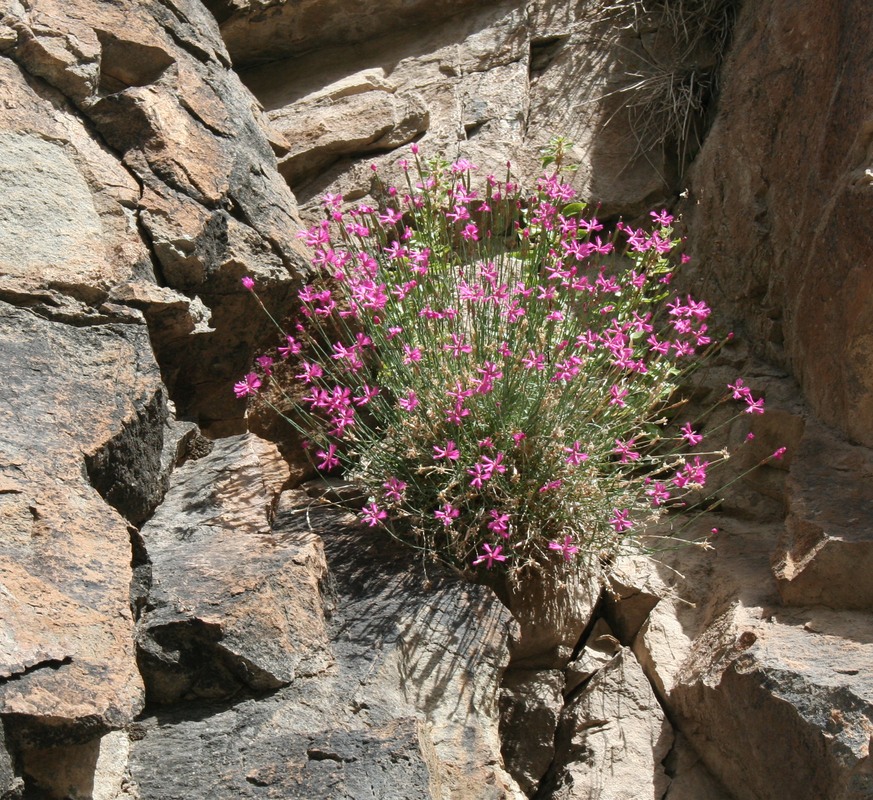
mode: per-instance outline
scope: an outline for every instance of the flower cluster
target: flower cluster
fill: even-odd
[[[717,347],[708,328],[709,308],[701,301],[669,290],[674,270],[681,262],[669,212],[653,212],[651,226],[606,225],[591,214],[557,168],[526,192],[508,174],[475,182],[476,167],[467,161],[423,163],[414,147],[415,165],[402,162],[405,186],[381,186],[374,204],[347,208],[337,195],[324,198],[325,218],[303,234],[319,276],[299,292],[299,321],[274,354],[292,362],[299,401],[289,419],[305,436],[311,458],[322,472],[341,468],[364,488],[369,498],[360,515],[368,526],[387,526],[407,542],[462,567],[523,567],[598,562],[611,557],[665,510],[683,504],[707,483],[709,469],[727,454],[701,451],[700,421],[678,419],[677,387],[702,356]],[[739,380],[729,389],[750,414],[762,413],[764,405]],[[258,392],[263,378],[252,372],[234,387],[239,398]],[[273,355],[257,360],[264,380],[273,380]]]

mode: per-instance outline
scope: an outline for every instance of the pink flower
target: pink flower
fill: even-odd
[[[504,456],[504,452],[498,452],[493,459],[483,455],[481,461],[483,468],[487,473],[488,478],[492,477],[494,472],[502,473],[506,473],[506,466],[502,463]]]
[[[434,460],[439,460],[446,459],[456,461],[460,458],[460,452],[457,448],[456,443],[452,440],[448,440],[442,448],[438,446],[433,446],[434,454]]]
[[[578,440],[574,442],[572,447],[564,447],[563,450],[567,455],[566,459],[566,463],[572,466],[577,466],[585,461],[589,458],[588,454],[581,450],[581,444]]]
[[[317,464],[317,468],[322,471],[329,471],[340,465],[339,464],[339,460],[335,457],[337,447],[333,444],[330,444],[327,452],[320,450],[316,453],[317,457],[322,459],[320,463]]]
[[[611,397],[610,401],[610,405],[615,405],[623,409],[626,405],[624,399],[628,394],[628,389],[621,389],[617,384],[610,387],[610,393]]]
[[[371,527],[379,525],[383,519],[387,518],[387,512],[379,508],[375,502],[371,502],[364,506],[361,513],[361,520]]]
[[[294,376],[308,384],[323,376],[323,369],[318,363],[310,362],[304,362],[302,365],[302,372]]]
[[[379,393],[379,389],[371,387],[366,383],[361,387],[362,394],[358,396],[354,396],[351,401],[358,406],[362,406],[367,404],[373,400]]]
[[[393,502],[400,502],[404,491],[407,486],[407,483],[396,478],[397,477],[393,477],[383,483],[383,488],[385,489],[384,498],[386,501]]]
[[[253,279],[249,276],[244,276],[241,280],[242,285],[249,291],[254,291],[255,283]]]
[[[746,401],[748,406],[744,409],[744,413],[753,414],[764,414],[764,399],[760,398],[754,401],[750,395]]]
[[[280,346],[276,349],[281,358],[288,359],[293,354],[299,354],[302,349],[302,345],[292,336],[286,336],[286,345]]]
[[[659,212],[653,211],[650,212],[650,216],[654,219],[654,221],[663,226],[669,226],[673,221],[673,216],[669,214],[665,208]]]
[[[770,457],[777,460],[781,460],[787,450],[787,448],[783,446],[778,448]]]
[[[470,222],[466,225],[463,230],[461,235],[464,239],[468,240],[477,241],[479,237],[478,234],[478,229],[475,223]]]
[[[260,378],[254,373],[248,373],[241,382],[237,382],[234,386],[234,391],[237,398],[242,398],[247,396],[256,394],[262,384]]]
[[[403,362],[406,365],[410,365],[415,362],[419,362],[421,360],[422,356],[420,348],[411,346],[407,344],[403,346],[403,353],[404,351]]]
[[[478,489],[482,487],[484,482],[490,478],[481,464],[477,463],[472,468],[467,470],[468,474],[473,476],[469,484],[474,488]]]
[[[406,396],[406,397],[398,399],[398,406],[405,411],[411,411],[419,405],[419,401],[415,392],[410,390]]]
[[[495,562],[502,562],[506,560],[506,556],[502,554],[502,546],[498,545],[493,547],[487,543],[483,543],[482,548],[483,554],[474,559],[473,564],[475,566],[485,563],[487,569],[491,569]]]
[[[548,546],[550,550],[561,551],[565,561],[569,561],[579,550],[579,548],[573,544],[572,536],[566,535],[562,543],[551,541]]]
[[[453,507],[450,503],[446,503],[439,509],[434,512],[435,518],[441,520],[444,526],[448,527],[452,525],[454,520],[459,516],[459,510]]]
[[[682,437],[688,442],[689,446],[694,447],[702,441],[703,437],[692,429],[689,421],[680,429],[682,432]]]
[[[626,509],[614,509],[612,517],[608,521],[614,528],[617,533],[622,533],[632,528],[634,524],[628,519],[629,515],[629,511]]]
[[[562,479],[557,479],[546,483],[540,487],[538,491],[541,493],[543,493],[559,488],[562,484]]]
[[[633,438],[626,442],[619,439],[615,440],[616,446],[613,450],[613,452],[621,456],[620,463],[628,463],[628,461],[634,461],[640,459],[640,454],[633,449],[634,443],[635,443]]]
[[[646,490],[646,494],[651,497],[653,506],[660,506],[667,500],[670,498],[670,493],[666,488],[664,484],[660,482],[656,482],[652,488]]]
[[[745,400],[747,401],[751,399],[751,390],[745,386],[742,378],[738,378],[733,386],[729,384],[727,388],[731,390],[733,399],[740,400]]]
[[[526,433],[519,431],[512,434],[512,438],[515,446],[518,447],[523,440],[526,439]]]
[[[544,369],[545,363],[545,356],[541,354],[536,354],[534,350],[528,350],[528,356],[522,359],[521,364],[527,369],[533,369],[540,371]]]
[[[458,358],[464,353],[468,354],[472,352],[472,346],[466,343],[462,337],[455,334],[450,334],[452,340],[451,344],[447,344],[443,345],[443,350],[451,353],[454,358]]]
[[[509,536],[508,530],[509,514],[503,513],[495,509],[489,510],[489,515],[492,519],[487,525],[488,529],[495,533],[499,534],[505,538]]]

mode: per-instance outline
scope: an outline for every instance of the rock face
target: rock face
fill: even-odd
[[[645,676],[630,651],[625,649],[620,652],[588,682],[578,696],[565,707],[558,737],[554,774],[548,779],[549,796],[562,800],[576,798],[611,800],[632,800],[663,797],[669,782],[662,765],[673,744],[673,732]]]
[[[85,740],[129,723],[143,706],[143,691],[131,637],[133,621],[129,603],[130,539],[126,522],[88,482],[85,462],[140,418],[151,419],[153,439],[159,441],[166,410],[157,367],[152,359],[145,327],[141,322],[72,326],[47,320],[27,310],[0,303],[0,347],[4,353],[5,375],[0,391],[0,506],[2,596],[0,712],[18,745],[45,746]],[[143,458],[136,462],[144,497],[154,499],[161,479],[156,459]],[[107,404],[106,398],[116,385],[126,387],[115,403]]]
[[[819,425],[809,425],[792,465],[788,485],[788,513],[782,545],[774,555],[774,568],[782,598],[788,604],[824,605],[832,608],[873,609],[873,489],[873,457],[869,449],[851,445]],[[821,461],[821,453],[829,454],[826,464]]]
[[[871,800],[873,590],[870,579],[873,294],[866,278],[870,252],[871,17],[862,0],[666,3],[661,0],[362,2],[255,0],[6,0],[0,17],[0,354],[0,798],[150,800],[221,798],[647,798],[662,800]],[[744,377],[770,407],[737,463],[745,469],[784,445],[787,456],[734,483],[718,513],[697,523],[718,530],[714,554],[686,548],[660,559],[623,561],[613,586],[532,584],[503,597],[461,581],[357,523],[342,492],[293,488],[311,474],[246,429],[279,439],[274,426],[249,418],[231,388],[275,334],[239,281],[250,274],[267,309],[281,316],[307,269],[297,235],[300,216],[315,217],[325,190],[356,200],[373,191],[373,166],[391,181],[416,142],[424,153],[466,157],[502,176],[507,157],[526,181],[538,173],[537,150],[557,133],[571,138],[580,192],[600,204],[600,218],[633,217],[689,188],[685,211],[693,269],[689,281],[768,363]],[[721,393],[747,357],[728,347],[703,393]],[[725,418],[725,441],[740,443],[747,429]],[[718,108],[707,103],[725,53]]]
[[[237,535],[274,540],[274,561],[291,560],[286,569],[313,571],[313,558],[307,566],[283,542],[322,539],[333,591],[322,596],[316,583],[300,582],[283,600],[301,606],[320,597],[330,621],[325,623],[326,639],[296,637],[294,644],[318,662],[318,668],[298,666],[294,675],[278,675],[287,686],[267,696],[238,698],[220,705],[178,706],[143,717],[140,738],[131,749],[131,776],[143,798],[238,796],[326,797],[477,798],[522,797],[501,767],[497,726],[497,684],[508,659],[507,645],[515,623],[490,590],[465,584],[433,568],[427,588],[421,586],[418,563],[408,553],[396,550],[389,536],[356,526],[353,518],[298,491],[284,494],[270,533],[237,531]],[[215,582],[213,603],[233,604],[224,585],[246,567],[243,561]],[[187,466],[208,483],[219,455],[214,454]],[[283,599],[278,590],[271,599],[261,596],[261,615]],[[178,490],[194,508],[204,505],[185,491],[181,477]],[[238,496],[236,513],[250,514],[251,503]],[[225,613],[217,613],[215,625],[233,626]],[[235,637],[230,629],[227,643],[219,636],[220,647],[232,647]],[[227,442],[238,453],[246,440]],[[246,654],[245,660],[257,667],[257,658]],[[199,633],[187,630],[191,642]]]
[[[731,318],[742,322],[762,355],[793,370],[817,416],[867,446],[873,445],[873,372],[871,368],[873,305],[866,269],[873,242],[870,226],[855,223],[869,215],[872,201],[870,127],[873,116],[873,94],[868,43],[872,24],[866,3],[766,2],[745,4],[736,25],[734,44],[724,72],[718,115],[693,171],[686,210],[690,248],[707,293]]]
[[[424,154],[462,155],[478,163],[483,173],[504,174],[507,157],[514,161],[516,172],[531,181],[540,171],[538,152],[556,133],[572,139],[580,169],[576,182],[586,197],[598,198],[605,212],[639,213],[672,194],[680,165],[672,130],[639,135],[640,121],[657,115],[653,105],[670,102],[658,92],[684,75],[690,58],[698,66],[717,59],[712,42],[688,31],[696,25],[713,23],[698,16],[672,27],[666,16],[646,15],[644,22],[620,4],[594,2],[571,6],[506,0],[487,3],[386,3],[334,17],[339,5],[318,3],[318,20],[310,16],[314,4],[225,4],[216,9],[228,46],[246,84],[259,99],[275,131],[282,173],[307,209],[327,190],[357,199],[371,191],[372,163],[392,178],[398,175],[397,160],[411,158],[408,141],[419,140]],[[686,121],[692,126],[701,116],[702,108],[686,108]],[[380,20],[391,17],[391,24],[380,28]]]
[[[297,226],[294,199],[276,171],[273,153],[261,128],[255,102],[232,71],[214,21],[198,2],[108,4],[84,0],[74,5],[43,0],[26,6],[13,3],[2,18],[5,34],[0,48],[4,83],[13,93],[0,115],[0,172],[14,178],[0,205],[3,232],[2,290],[10,292],[55,290],[96,305],[108,299],[144,310],[151,327],[164,374],[181,412],[207,423],[240,418],[242,410],[227,389],[249,365],[255,343],[264,339],[267,323],[234,330],[234,322],[250,308],[239,278],[250,273],[260,282],[268,305],[284,302],[290,281],[305,271],[294,236]],[[44,233],[35,240],[27,235],[35,224]]]
[[[264,691],[290,683],[296,676],[318,674],[330,664],[321,591],[327,572],[320,540],[313,535],[276,536],[270,530],[274,499],[289,474],[275,447],[249,435],[221,439],[207,456],[187,463],[176,471],[165,501],[141,531],[146,562],[139,567],[147,592],[138,602],[144,609],[138,625],[139,664],[148,689],[148,699],[157,703],[232,695],[242,687]]]

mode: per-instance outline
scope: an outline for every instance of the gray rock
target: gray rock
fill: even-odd
[[[175,472],[165,501],[141,531],[148,572],[148,588],[138,626],[140,664],[150,701],[166,703],[182,699],[229,696],[244,686],[258,690],[275,689],[301,675],[323,672],[331,662],[330,646],[327,641],[321,588],[327,573],[320,541],[312,533],[278,534],[270,530],[272,510],[288,472],[274,447],[249,434],[217,441],[209,454],[185,464]]]
[[[555,752],[555,733],[563,704],[564,675],[558,670],[527,670],[509,669],[504,676],[500,696],[502,752],[507,770],[527,795],[532,796],[552,762]]]
[[[783,603],[794,605],[824,605],[834,608],[873,609],[873,451],[844,441],[820,425],[810,424],[792,462],[788,484],[789,511],[785,524],[785,533],[774,556],[774,569]]]
[[[437,566],[427,566],[427,583],[423,585],[419,560],[384,533],[355,525],[354,518],[333,506],[313,501],[300,491],[284,493],[270,535],[276,537],[321,536],[331,570],[332,600],[327,628],[334,665],[318,676],[299,673],[288,686],[256,699],[239,699],[220,705],[187,704],[145,716],[142,722],[144,737],[132,744],[131,771],[143,799],[209,796],[255,797],[266,791],[289,797],[382,797],[479,798],[522,797],[500,765],[497,696],[500,677],[508,659],[507,645],[514,626],[510,616],[488,589],[464,583]]]
[[[85,465],[99,453],[107,453],[106,474],[112,474],[113,463],[138,465],[136,478],[144,488],[159,483],[160,415],[151,413],[160,391],[160,379],[144,325],[107,324],[77,327],[50,321],[0,302],[0,345],[5,357],[5,379],[0,387],[0,558],[3,588],[0,600],[0,709],[15,747],[41,747],[86,741],[129,722],[142,708],[143,691],[133,649],[133,622],[129,601],[131,548],[127,522],[90,485]],[[144,436],[141,442],[123,433],[136,427]]]
[[[629,649],[624,648],[586,684],[582,691],[564,710],[557,740],[555,762],[545,784],[546,796],[560,800],[637,800],[662,798],[670,784],[662,763],[673,743],[673,731],[642,670]]]

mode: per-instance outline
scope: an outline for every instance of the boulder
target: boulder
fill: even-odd
[[[629,649],[624,648],[602,669],[595,674],[578,695],[564,709],[557,739],[555,761],[550,775],[546,778],[547,796],[559,800],[581,799],[589,800],[656,800],[663,797],[669,784],[662,762],[670,751],[673,741],[673,732],[642,670]]]
[[[256,797],[266,790],[285,797],[362,796],[492,799],[523,796],[501,766],[497,695],[515,623],[490,590],[463,582],[437,565],[427,565],[427,578],[422,578],[420,561],[383,532],[359,526],[353,517],[332,504],[315,501],[299,490],[283,493],[269,537],[321,536],[331,578],[326,628],[333,660],[318,676],[301,670],[289,684],[265,695],[244,687],[239,696],[219,702],[192,701],[145,715],[131,753],[131,775],[143,798],[217,796]]]
[[[132,503],[139,513],[149,513],[160,497],[162,480],[160,453],[166,408],[145,325],[110,323],[77,327],[44,319],[29,311],[0,303],[0,348],[4,353],[6,374],[0,392],[0,496],[2,607],[0,711],[15,746],[25,749],[83,742],[126,724],[143,708],[143,689],[135,659],[132,616],[129,601],[131,542],[128,522],[91,486],[87,466],[104,453],[103,464],[135,465],[137,485],[129,485],[119,508]],[[124,433],[138,430],[141,442]]]
[[[306,532],[284,535],[271,532],[272,511],[288,472],[275,447],[250,434],[218,440],[208,454],[176,469],[165,501],[141,531],[145,562],[139,569],[145,573],[146,596],[137,603],[144,609],[138,623],[139,660],[150,702],[163,703],[233,694],[243,687],[264,691],[287,684],[299,676],[321,673],[332,663],[331,649],[326,637],[322,586],[326,577],[323,549],[317,537]]]
[[[785,522],[785,532],[773,557],[773,566],[783,602],[789,605],[824,605],[832,608],[873,609],[873,452],[868,448],[853,445],[821,425],[809,425],[792,463],[788,483],[788,515]]]

